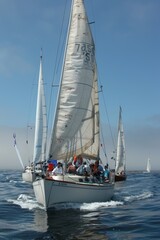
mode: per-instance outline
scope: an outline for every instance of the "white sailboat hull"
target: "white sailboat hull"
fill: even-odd
[[[44,179],[36,180],[33,184],[33,186],[36,198],[38,203],[42,204],[45,208],[46,209],[54,207],[55,204],[62,203],[66,203],[70,202],[75,203],[81,203],[86,202],[84,203],[97,202],[102,202],[106,201],[111,200],[112,197],[114,192],[114,183],[91,183],[79,182],[78,180],[83,178],[81,177],[74,179],[73,175],[72,178],[69,182],[70,175],[69,177],[65,176],[55,176],[57,177]]]
[[[40,170],[34,170],[36,171],[30,170],[25,170],[22,174],[22,180],[26,182],[33,183],[33,180],[34,182],[37,176],[42,176],[42,171]]]
[[[32,183],[35,179],[36,177],[36,176],[35,172],[33,172],[29,171],[31,172],[24,172],[22,173],[22,177],[23,181]]]

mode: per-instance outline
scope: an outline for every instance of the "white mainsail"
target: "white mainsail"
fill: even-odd
[[[64,66],[62,72],[61,82],[57,104],[56,112],[52,134],[49,156],[54,159],[66,159],[66,153],[68,157],[73,156],[73,154],[82,154],[94,158],[98,157],[99,151],[99,115],[98,104],[99,106],[98,95],[97,78],[95,56],[95,47],[83,2],[82,0],[74,0],[72,7],[72,11],[67,44],[66,43],[67,48],[64,59]]]
[[[121,172],[125,172],[126,162],[125,145],[124,135],[124,131],[122,121],[122,110],[120,106],[119,114],[118,131],[118,137],[117,146],[116,157],[116,161],[115,174],[120,174]]]
[[[47,122],[46,109],[46,105],[44,91],[44,84],[42,70],[42,55],[40,58],[39,81],[38,82],[37,105],[36,113],[35,128],[35,132],[34,147],[33,162],[36,163],[40,161],[44,161],[46,156],[46,148],[47,130]]]

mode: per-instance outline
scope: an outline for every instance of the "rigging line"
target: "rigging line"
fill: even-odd
[[[66,9],[67,4],[67,0],[65,1],[65,5],[63,15],[61,27],[60,32],[58,43],[57,51],[56,52],[56,58],[55,67],[53,73],[53,79],[51,85],[51,91],[49,101],[48,116],[48,124],[47,124],[49,127],[49,118],[51,111],[51,102],[53,90],[53,84],[55,80],[55,76],[57,71],[56,71],[59,65],[58,62],[59,64],[58,55],[59,55],[60,43],[62,41],[60,41],[62,37],[62,32],[64,25],[64,20]]]
[[[55,69],[55,73],[59,72],[58,71],[58,67],[59,69],[61,59],[63,55],[63,47],[62,47],[60,52],[58,61],[57,62],[57,67]],[[66,45],[65,44],[66,37],[64,36],[62,43],[62,46]],[[67,30],[66,28],[66,32],[67,34]],[[65,33],[64,35],[66,35]],[[63,19],[63,21],[64,21],[64,20]],[[54,86],[55,86],[55,85],[54,84]],[[59,85],[58,84],[58,86],[59,86]]]
[[[108,163],[108,157],[106,151],[106,147],[104,139],[104,137],[102,129],[101,130],[102,142],[102,146],[101,146],[104,154],[107,160]]]
[[[102,129],[100,129],[101,133],[103,146],[102,149],[108,163],[108,157],[106,153],[106,149],[105,144],[104,137]],[[88,23],[91,24],[89,25],[93,24],[94,34],[94,40],[96,45],[96,26],[95,21],[93,21]],[[91,2],[91,7],[93,19],[95,19],[95,13],[94,9],[93,2]],[[102,87],[103,87],[101,84],[100,89],[101,87],[100,91],[97,92],[102,92],[103,94],[103,90]],[[109,119],[108,116],[107,114],[107,119]],[[97,68],[97,72],[98,74],[98,70]],[[99,76],[97,76],[98,78],[99,80]]]
[[[105,109],[106,114],[109,127],[111,137],[113,146],[114,148],[114,150],[116,145],[115,144],[115,138],[114,138],[111,126],[108,113],[106,104],[104,96],[102,87],[102,83],[99,76],[98,67],[97,69],[97,76],[101,85],[100,88],[101,86],[101,90],[98,92],[101,92],[102,96],[103,102]]]
[[[91,10],[93,18],[94,20],[95,18],[95,13],[94,8],[92,0],[90,4],[91,4]],[[89,24],[92,25],[93,25],[94,33],[93,31],[94,36],[96,31],[94,30],[96,29],[95,26],[95,21],[93,20],[94,21],[89,21]],[[96,39],[96,35],[95,38]],[[96,40],[94,41],[96,42]]]
[[[104,96],[102,88],[101,88],[100,92],[102,92],[103,100],[105,108],[107,119],[109,126],[111,136],[112,142],[114,148],[115,150],[115,139],[113,135],[110,122],[108,113],[107,108],[105,102]],[[93,2],[91,2],[92,10],[93,19],[95,19],[95,14],[93,4]],[[96,45],[96,24],[93,24],[94,28],[94,33],[95,43]],[[98,78],[101,85],[102,87],[102,84],[99,76],[98,69],[97,70]]]
[[[112,140],[112,143],[114,147],[114,150],[116,148],[115,145],[116,147],[115,142],[115,138],[114,138],[111,126],[108,113],[107,108],[105,101],[104,95],[102,91],[102,96],[104,104],[106,114],[109,126],[111,136]]]
[[[35,99],[34,88],[36,84],[37,86],[37,83],[35,83],[35,78],[37,79],[37,74],[36,72],[36,77],[35,77],[33,78],[31,88],[29,100],[28,111],[28,115],[26,127],[26,143],[28,143],[29,133],[29,129],[32,129],[33,126],[31,126],[31,119],[30,119],[33,112],[33,102],[36,102],[32,100]]]

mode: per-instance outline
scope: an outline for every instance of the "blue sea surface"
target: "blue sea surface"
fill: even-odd
[[[32,184],[22,182],[21,171],[6,171],[0,171],[0,240],[23,240],[27,239],[42,240],[48,240],[52,239],[59,240],[81,240],[85,239],[92,240],[107,240],[105,239],[121,240],[160,239],[160,193],[159,189],[160,183],[160,172],[152,172],[148,174],[141,172],[128,172],[128,177],[126,181],[122,182],[117,182],[115,185],[115,193],[112,201],[98,203],[82,204],[64,204],[58,205],[51,211],[45,212],[42,206],[37,203],[33,191]]]

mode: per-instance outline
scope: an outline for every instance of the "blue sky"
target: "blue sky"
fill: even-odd
[[[160,0],[85,0],[87,10],[90,21],[95,21],[92,27],[96,45],[96,51],[99,76],[103,89],[107,107],[108,114],[113,134],[116,138],[119,105],[121,105],[123,110],[123,120],[125,132],[127,161],[128,169],[144,169],[146,166],[147,158],[150,157],[153,169],[160,169],[159,159],[160,151],[160,106],[159,108],[160,96],[160,22]],[[27,123],[34,124],[34,108],[31,102],[31,98],[35,98],[36,94],[36,84],[38,77],[40,49],[43,48],[43,73],[46,84],[47,101],[49,101],[49,87],[55,75],[56,82],[59,80],[60,62],[56,68],[57,51],[65,4],[67,3],[67,10],[65,16],[65,28],[67,24],[70,4],[70,0],[30,0],[26,1],[22,0],[0,0],[0,81],[1,85],[0,92],[0,107],[1,111],[0,126],[0,168],[11,167],[20,167],[13,145],[13,141],[12,136],[13,132],[17,133],[18,146],[25,163],[29,158],[28,152],[32,153],[32,139],[30,150],[28,151],[25,144]],[[113,147],[110,137],[110,131],[106,126],[106,135],[107,153],[110,158]]]

